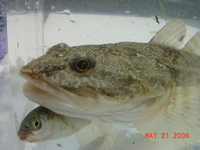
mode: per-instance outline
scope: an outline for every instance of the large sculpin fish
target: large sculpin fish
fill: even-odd
[[[160,136],[155,139],[169,143],[191,143],[199,139],[200,131],[200,31],[195,35],[189,41],[180,51],[179,48],[183,41],[186,31],[184,23],[178,19],[170,22],[153,37],[149,43],[121,42],[123,43],[96,45],[90,45],[70,47],[63,43],[54,46],[49,49],[46,54],[32,61],[20,69],[20,75],[29,81],[24,87],[24,93],[27,98],[59,114],[91,120],[102,121],[113,123],[133,123],[143,134],[150,133],[156,133]],[[179,133],[185,136],[174,139],[175,133]],[[163,133],[168,133],[168,138],[161,138]]]

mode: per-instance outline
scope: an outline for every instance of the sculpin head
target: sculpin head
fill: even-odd
[[[146,93],[150,91],[152,87],[151,83],[144,78],[145,73],[152,75],[150,71],[152,67],[147,64],[152,63],[156,63],[147,58],[143,55],[139,55],[145,45],[137,43],[123,43],[113,44],[97,45],[69,47],[65,44],[61,43],[49,49],[46,54],[32,61],[21,69],[20,74],[32,84],[27,84],[24,89],[25,96],[31,100],[58,113],[65,114],[61,111],[66,111],[90,114],[93,115],[102,115],[110,113],[123,112],[139,105],[143,102],[142,101],[136,102],[137,99],[144,99]],[[153,81],[154,88],[156,89],[160,84]],[[31,85],[33,84],[43,90],[42,92]],[[134,100],[135,105],[130,105],[130,100]],[[48,93],[55,96],[48,96]],[[151,97],[153,95],[147,95]]]

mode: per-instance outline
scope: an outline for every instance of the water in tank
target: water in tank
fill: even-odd
[[[137,121],[135,126],[129,121],[109,123],[109,121],[105,122],[105,120],[99,121],[100,116],[96,116],[96,119],[73,134],[63,138],[57,139],[50,139],[53,137],[48,137],[46,141],[33,142],[21,141],[18,136],[18,132],[20,128],[20,124],[27,114],[39,105],[24,97],[23,86],[26,81],[19,74],[20,68],[35,59],[45,54],[49,48],[60,43],[65,43],[70,47],[85,45],[99,45],[111,43],[130,42],[155,44],[163,48],[168,47],[169,51],[171,50],[178,49],[172,41],[178,37],[178,42],[183,42],[182,47],[193,36],[200,30],[200,1],[196,0],[140,0],[56,0],[6,0],[0,0],[0,7],[0,73],[0,149],[3,150],[102,150],[145,150],[149,149],[160,150],[196,150],[200,149],[198,137],[194,140],[189,134],[196,132],[196,125],[199,125],[199,118],[198,105],[197,101],[187,102],[199,93],[193,88],[193,94],[190,95],[184,106],[184,112],[190,109],[197,109],[196,113],[188,113],[188,118],[193,118],[188,122],[180,119],[176,114],[173,119],[166,123],[171,127],[177,129],[172,132],[165,130],[166,124],[162,120],[155,122],[149,119],[152,116],[160,117],[158,112],[153,113],[149,112],[150,116],[142,119],[150,120],[137,126]],[[179,55],[173,60],[174,64],[179,57],[184,57],[186,54],[198,60],[199,51],[199,34],[185,47],[192,50],[185,50],[184,56]],[[162,34],[151,40],[161,28],[171,21],[179,18],[180,20],[175,20],[175,24],[170,26],[170,29],[166,29],[171,35],[172,40],[168,40],[169,33],[165,31],[166,37]],[[80,60],[81,64],[76,63],[76,67],[83,67],[91,62]],[[118,73],[111,70],[118,66],[114,65],[109,67],[112,74]],[[185,90],[182,94],[180,99],[187,95]],[[171,58],[174,52],[164,56]],[[162,134],[157,133],[155,128],[159,128]],[[186,126],[185,130],[177,130],[183,126]],[[163,68],[162,63],[158,63],[160,68]],[[144,55],[134,54],[141,58]],[[86,115],[78,115],[88,119]],[[188,76],[194,77],[189,71]],[[174,110],[179,110],[179,104]],[[198,66],[195,72],[193,67],[194,74],[198,71]],[[106,63],[101,67],[108,67]],[[155,86],[160,85],[159,80]],[[186,31],[185,26],[187,30],[186,36],[184,35]],[[191,69],[186,67],[183,70]],[[183,31],[178,30],[183,27]],[[69,114],[73,117],[77,115]],[[110,44],[105,51],[109,49]],[[119,60],[115,59],[117,64]],[[187,87],[191,86],[189,82]],[[141,130],[140,125],[144,127]],[[195,126],[192,121],[196,122]],[[176,88],[180,88],[178,84]],[[119,115],[123,114],[123,110]],[[108,113],[107,115],[113,116]]]

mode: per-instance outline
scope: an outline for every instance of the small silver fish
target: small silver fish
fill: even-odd
[[[149,43],[123,42],[114,44],[90,45],[70,47],[63,43],[56,45],[51,48],[42,56],[32,61],[20,69],[20,75],[29,81],[24,87],[24,93],[27,98],[59,114],[82,118],[90,120],[103,121],[113,123],[133,123],[145,136],[145,133],[156,133],[160,136],[156,140],[167,143],[176,143],[181,144],[193,143],[199,139],[200,131],[200,71],[200,31],[189,40],[182,50],[179,50],[186,33],[186,29],[184,24],[180,19],[172,20],[152,38]],[[174,139],[175,133],[179,133],[185,137]],[[169,138],[161,138],[163,132],[169,134]]]
[[[23,141],[34,142],[41,142],[43,141],[57,139],[66,137],[71,135],[77,132],[82,128],[89,124],[91,121],[83,119],[78,118],[74,118],[61,115],[55,113],[46,108],[39,106],[30,112],[24,119],[21,123],[20,128],[18,134],[19,139]]]

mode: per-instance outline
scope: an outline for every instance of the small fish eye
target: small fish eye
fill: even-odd
[[[35,121],[35,125],[36,127],[40,124],[39,123],[38,121]]]
[[[34,128],[39,128],[40,126],[40,120],[36,117],[34,117],[30,119],[29,122],[30,126],[32,126]]]
[[[87,71],[89,67],[90,64],[88,60],[84,59],[80,59],[82,60],[78,60],[76,64],[76,68],[81,71]]]

